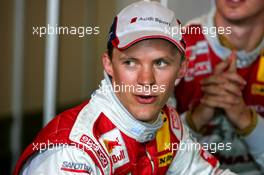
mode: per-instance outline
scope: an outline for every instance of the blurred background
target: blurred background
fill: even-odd
[[[101,55],[106,49],[107,34],[113,18],[121,9],[137,0],[35,0],[0,0],[0,115],[0,153],[1,159],[0,170],[0,174],[11,174],[11,170],[24,148],[31,143],[34,137],[41,128],[55,115],[66,109],[74,106],[89,98],[92,92],[97,88],[102,76]],[[215,2],[212,0],[160,0],[174,11],[183,24],[193,18],[208,12]],[[93,27],[98,27],[99,34],[84,35],[84,37],[79,37],[79,35],[46,35],[41,37],[35,33],[33,28],[46,26],[52,22],[58,26]]]

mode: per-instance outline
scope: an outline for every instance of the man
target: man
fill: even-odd
[[[44,128],[33,142],[23,153],[16,166],[14,174],[121,174],[153,174],[157,175],[166,174],[231,174],[230,172],[218,169],[218,161],[202,149],[187,150],[174,148],[180,144],[187,145],[193,143],[174,110],[165,106],[168,96],[173,91],[176,78],[180,78],[183,74],[186,67],[186,60],[184,60],[184,48],[182,38],[180,34],[173,36],[166,32],[165,27],[179,27],[174,16],[174,13],[156,2],[140,1],[125,8],[116,17],[111,28],[108,45],[108,53],[103,54],[102,59],[105,72],[105,79],[101,82],[101,86],[93,95],[90,101],[60,114]]]
[[[223,167],[227,167],[236,172],[248,174],[260,174],[264,173],[264,123],[263,119],[264,115],[264,54],[263,50],[264,46],[263,34],[264,24],[264,0],[216,0],[216,9],[214,9],[206,16],[191,21],[185,28],[187,48],[187,54],[190,59],[187,75],[185,77],[175,89],[175,93],[177,101],[177,107],[187,124],[192,130],[201,143],[214,144],[231,144],[232,149],[218,149],[215,155],[223,165]],[[212,32],[206,32],[211,30],[216,27],[219,34],[216,38]],[[204,32],[190,33],[194,28],[199,29]]]

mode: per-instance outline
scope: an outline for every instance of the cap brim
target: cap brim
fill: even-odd
[[[146,39],[150,39],[159,38],[164,39],[174,44],[180,51],[183,55],[185,53],[183,48],[180,43],[180,41],[178,41],[172,38],[170,34],[166,34],[162,32],[158,31],[139,31],[135,32],[132,32],[125,34],[122,36],[118,36],[119,43],[118,44],[116,47],[121,50],[127,49],[129,47],[134,44],[138,42]]]

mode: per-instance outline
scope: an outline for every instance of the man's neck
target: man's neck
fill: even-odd
[[[264,23],[263,24],[264,18],[264,13],[262,13],[255,17],[244,21],[242,22],[237,22],[237,23],[230,21],[226,20],[222,15],[217,12],[216,11],[215,19],[215,23],[216,27],[218,27],[222,26],[226,28],[227,27],[231,27],[231,34],[224,34],[224,37],[238,50],[244,50],[247,52],[249,52],[255,49],[263,39]]]

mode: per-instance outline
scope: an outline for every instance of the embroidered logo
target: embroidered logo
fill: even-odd
[[[109,153],[112,153],[113,149],[118,146],[122,146],[121,145],[118,140],[118,136],[116,139],[116,140],[113,141],[109,140],[104,140],[104,143]]]
[[[61,166],[61,170],[64,171],[78,173],[82,173],[91,174],[92,172],[92,167],[91,169],[90,165],[83,163],[74,162],[64,161]]]
[[[264,85],[258,84],[252,84],[251,89],[251,93],[254,95],[259,95],[264,96]]]
[[[106,157],[100,147],[88,136],[84,134],[83,134],[80,139],[80,143],[81,142],[87,145],[89,149],[93,150],[97,156],[97,157],[100,161],[103,167],[105,168],[107,166],[108,162]]]
[[[135,23],[137,19],[137,17],[135,17],[131,19],[130,22],[131,23]]]
[[[99,139],[102,145],[104,145],[106,150],[107,150],[111,159],[112,160],[114,169],[115,169],[124,165],[129,162],[129,159],[127,149],[124,141],[122,136],[121,135],[120,131],[116,128],[104,134]]]

